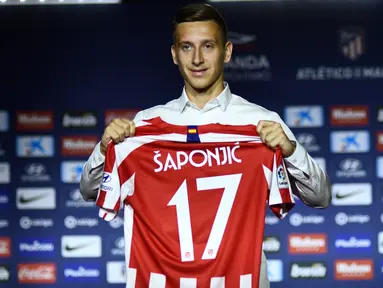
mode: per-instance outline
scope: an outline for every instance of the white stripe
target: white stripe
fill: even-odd
[[[121,185],[121,207],[123,207],[124,203],[123,203],[127,196],[132,196],[134,192],[135,180],[135,172],[126,182]]]
[[[124,210],[124,221],[125,219],[124,228],[125,249],[125,257],[126,265],[129,269],[131,252],[133,230],[134,218],[134,210],[130,205],[126,205],[126,206]]]
[[[240,278],[240,288],[252,288],[252,274],[249,274],[245,275],[241,275]]]
[[[166,276],[161,274],[155,273],[151,273],[150,276],[149,288],[165,288],[166,282]]]
[[[212,279],[211,277],[210,288],[225,288],[225,277],[213,277]]]
[[[136,278],[137,270],[132,268],[128,268],[127,273],[127,277],[126,288],[135,288],[136,280]]]
[[[272,172],[269,168],[264,165],[262,165],[263,167],[264,174],[267,182],[268,184],[268,189],[272,188],[271,187],[272,176]]]
[[[195,278],[180,278],[180,288],[196,288],[197,286],[197,279]]]
[[[230,142],[243,141],[241,142],[248,141],[261,141],[260,137],[258,136],[239,135],[235,134],[214,133],[205,133],[203,134],[199,134],[199,139],[200,137],[201,142]]]

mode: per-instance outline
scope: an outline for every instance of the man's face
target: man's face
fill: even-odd
[[[219,81],[223,81],[223,76],[224,64],[230,61],[232,45],[229,41],[225,46],[222,42],[221,32],[218,25],[212,21],[201,21],[199,22],[189,22],[178,24],[176,31],[176,43],[172,47],[172,54],[174,63],[179,66],[180,71],[185,81],[195,90],[206,90]]]

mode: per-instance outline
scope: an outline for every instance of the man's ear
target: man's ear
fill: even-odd
[[[225,52],[224,63],[229,63],[231,59],[233,49],[233,45],[232,42],[228,41],[227,42],[225,45]]]
[[[178,65],[178,62],[176,53],[176,49],[175,45],[172,45],[171,48],[171,52],[173,60],[173,63],[176,65]]]

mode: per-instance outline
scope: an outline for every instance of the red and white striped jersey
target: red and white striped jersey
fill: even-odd
[[[137,124],[135,137],[129,138],[119,144],[110,143],[106,153],[103,182],[100,189],[96,203],[100,207],[99,215],[107,221],[114,219],[122,206],[124,210],[124,226],[127,272],[127,288],[198,288],[202,287],[221,288],[243,288],[258,287],[266,208],[267,204],[280,219],[295,205],[280,149],[273,151],[262,143],[254,125],[236,126],[213,124],[197,126],[179,126],[166,123],[159,118],[154,118]]]

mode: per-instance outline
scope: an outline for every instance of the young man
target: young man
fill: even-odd
[[[214,123],[233,125],[245,125],[250,124],[257,125],[257,130],[263,142],[272,149],[280,147],[285,161],[293,191],[306,205],[316,208],[326,208],[331,200],[330,182],[327,175],[296,140],[291,131],[277,114],[231,93],[229,86],[224,80],[224,64],[229,62],[232,54],[233,44],[228,41],[225,21],[217,10],[207,4],[194,4],[181,8],[174,20],[173,44],[171,51],[173,61],[178,67],[184,79],[184,87],[181,97],[164,105],[156,106],[139,112],[133,121],[125,119],[115,119],[105,130],[101,140],[84,166],[80,186],[80,190],[85,200],[95,200],[102,180],[104,157],[107,145],[111,139],[117,143],[123,141],[125,137],[133,136],[135,132],[135,126],[134,122],[159,116],[168,123],[179,125],[200,125]],[[261,274],[259,288],[269,287],[265,257],[262,253]]]

